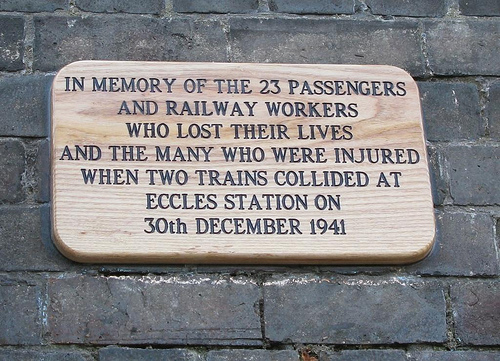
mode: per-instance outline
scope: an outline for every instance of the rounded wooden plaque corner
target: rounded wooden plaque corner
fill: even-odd
[[[57,226],[53,220],[51,235],[53,241],[58,251],[65,257],[73,261],[80,263],[91,263],[92,255],[89,255],[82,251],[74,248],[69,245],[62,239],[57,231]]]
[[[417,250],[413,252],[409,252],[405,257],[405,255],[401,255],[401,264],[406,264],[408,265],[417,263],[422,261],[426,259],[432,252],[436,244],[435,239],[434,237],[428,244]]]

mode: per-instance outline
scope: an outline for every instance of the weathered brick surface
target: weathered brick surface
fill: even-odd
[[[332,2],[333,1],[311,0],[304,2],[300,2],[292,0],[270,0],[269,3],[270,10],[283,13],[306,14],[354,14],[354,0],[344,0]]]
[[[421,17],[440,17],[446,14],[446,0],[436,0],[412,1],[390,0],[366,0],[365,3],[369,7],[373,14],[382,15],[408,16]]]
[[[0,277],[0,345],[35,345],[41,343],[41,315],[39,301],[41,294],[40,288],[36,285]]]
[[[433,198],[434,205],[442,205],[448,195],[449,191],[447,182],[446,177],[446,171],[444,168],[444,157],[435,147],[429,146],[427,148],[430,173],[431,185],[431,190]]]
[[[486,16],[500,16],[500,2],[497,0],[459,0],[459,8],[461,13],[465,15]]]
[[[41,270],[58,270],[67,269],[73,263],[59,254],[50,238],[50,219],[48,206],[37,207],[29,206],[2,206],[0,209],[0,260],[0,270],[9,271],[26,270],[30,271]]]
[[[495,275],[499,274],[494,235],[494,222],[491,216],[486,214],[476,214],[457,212],[444,211],[436,214],[437,224],[437,242],[433,251],[427,258],[408,268],[420,274],[469,276],[480,275]]]
[[[25,170],[25,153],[23,144],[20,141],[12,139],[0,139],[0,168],[2,171],[2,175],[0,178],[0,203],[14,203],[22,201],[25,197],[24,191],[22,185],[22,176]]]
[[[487,105],[487,109],[486,112],[489,119],[489,127],[490,135],[493,139],[500,140],[500,82],[497,82],[490,86],[489,93],[489,101]]]
[[[264,285],[264,310],[266,337],[275,342],[295,342],[333,344],[368,344],[391,343],[442,342],[446,339],[445,305],[443,292],[439,285],[391,280],[372,279],[368,280],[357,279],[347,280],[310,280],[285,278],[271,281]]]
[[[22,17],[12,16],[0,16],[0,71],[14,71],[23,69],[23,56],[24,50],[23,46],[24,28],[24,21]]]
[[[470,360],[487,361],[500,359],[499,310],[499,189],[500,93],[500,16],[499,1],[454,0],[341,0],[337,1],[245,0],[232,1],[130,0],[2,0],[0,10],[0,254],[0,360],[97,361],[131,360],[220,361],[325,361],[338,360],[441,361]],[[410,266],[326,266],[114,265],[78,265],[59,255],[50,237],[49,205],[50,189],[48,92],[54,71],[78,59],[169,61],[389,64],[400,66],[419,79],[427,136],[438,231],[436,247],[427,259]],[[299,350],[310,343],[310,358]],[[446,309],[445,294],[449,288],[452,296]],[[459,351],[444,351],[457,341]]]
[[[496,345],[500,344],[500,328],[498,327],[500,323],[500,283],[497,281],[489,282],[475,282],[453,285],[451,287],[451,295],[455,319],[455,325],[456,335],[460,342],[464,344],[481,345]]]
[[[62,9],[67,9],[68,5],[68,0],[48,0],[44,1],[36,0],[3,0],[0,3],[0,11],[8,11],[31,12],[51,12]]]
[[[461,205],[487,205],[500,204],[500,192],[498,192],[498,185],[497,180],[500,176],[500,164],[498,160],[500,157],[500,147],[481,146],[451,146],[443,150],[445,157],[446,166],[449,170],[450,178],[450,191],[454,204]]]
[[[472,361],[496,361],[500,359],[500,352],[496,351],[431,351],[426,352],[416,353],[410,356],[409,361]]]
[[[398,66],[405,69],[415,76],[424,74],[424,63],[420,43],[420,35],[417,22],[409,21],[394,21],[386,22],[372,21],[309,19],[253,19],[231,18],[229,22],[230,28],[231,47],[234,62],[316,63],[367,64],[385,64]]]
[[[236,1],[232,0],[193,0],[189,1],[181,0],[173,0],[173,10],[182,13],[243,13],[256,12],[259,6],[259,0],[240,0]]]
[[[36,157],[34,163],[34,179],[32,180],[33,184],[32,186],[35,193],[35,198],[37,202],[44,203],[49,202],[50,198],[50,161],[49,154],[50,142],[47,140],[42,140],[37,147]]]
[[[364,361],[368,360],[387,361],[406,361],[406,355],[404,351],[398,350],[344,350],[346,351],[334,352],[323,352],[321,353],[318,361]]]
[[[452,21],[427,21],[424,23],[427,46],[427,50],[430,67],[435,74],[444,75],[500,75],[500,61],[498,54],[500,51],[500,43],[498,39],[500,36],[500,23],[492,21],[466,20]]]
[[[418,82],[419,90],[420,88],[424,121],[427,139],[431,141],[477,140],[482,135],[481,126],[479,99],[479,94],[477,88],[474,84],[456,83],[428,82]]]
[[[198,353],[190,350],[180,349],[159,349],[157,350],[149,349],[127,348],[113,347],[107,347],[99,350],[99,361],[205,361]]]
[[[219,22],[210,20],[198,21],[187,19],[164,19],[140,17],[130,18],[112,15],[81,18],[70,18],[57,16],[35,17],[35,56],[34,65],[35,69],[45,71],[57,70],[71,62],[84,59],[118,60],[181,61],[226,61],[226,44],[225,37]]]
[[[85,11],[103,13],[114,13],[116,12],[146,14],[159,14],[165,8],[165,2],[162,0],[143,0],[139,1],[131,0],[102,0],[98,1],[92,0],[76,0],[75,5],[80,9]]]
[[[254,350],[234,349],[232,350],[224,350],[210,351],[207,355],[206,361],[238,361],[242,360],[249,361],[299,361],[299,356],[296,351],[288,350],[275,351],[273,350]]]
[[[15,349],[17,350],[9,349],[0,349],[0,360],[11,361],[94,361],[94,359],[90,353],[85,351],[67,350],[69,351],[61,350],[51,350],[39,349],[35,350]]]
[[[0,78],[0,107],[3,109],[0,115],[0,135],[7,136],[36,137],[45,137],[48,135],[49,103],[49,98],[50,88],[53,77],[41,75],[25,75],[27,76],[6,77]]]
[[[124,344],[212,344],[257,345],[261,343],[261,333],[258,310],[259,288],[247,279],[212,279],[200,277],[109,277],[82,277],[50,279],[49,288],[50,305],[48,309],[49,325],[52,341],[57,343]]]

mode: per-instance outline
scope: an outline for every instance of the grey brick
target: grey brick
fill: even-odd
[[[115,13],[120,12],[127,13],[150,14],[160,14],[165,6],[164,0],[143,0],[139,1],[133,0],[102,0],[98,1],[92,0],[76,0],[75,6],[84,11],[103,13]]]
[[[0,71],[14,71],[24,69],[23,58],[24,49],[23,45],[24,31],[24,21],[22,17],[6,16],[0,16]]]
[[[63,350],[48,350],[40,349],[34,350],[18,349],[14,350],[12,349],[4,350],[0,349],[0,359],[8,361],[95,361],[91,354],[85,351]]]
[[[478,91],[475,85],[471,84],[458,83],[418,82],[421,95],[423,113],[427,139],[433,141],[477,140],[481,134],[481,123]]]
[[[500,204],[500,194],[497,182],[500,176],[500,164],[497,159],[500,159],[500,147],[482,146],[451,146],[444,150],[446,166],[449,170],[450,178],[450,190],[454,204],[461,205],[489,205]]]
[[[420,274],[465,276],[494,275],[498,274],[498,263],[496,256],[494,229],[494,223],[490,215],[482,214],[476,214],[444,211],[437,214],[437,242],[431,254],[424,260],[407,268]]]
[[[261,332],[258,311],[259,287],[245,278],[232,279],[212,278],[197,276],[162,277],[146,276],[138,278],[132,277],[77,277],[49,280],[49,292],[48,321],[52,341],[58,343],[97,344],[176,344],[261,345]]]
[[[24,200],[25,196],[22,184],[22,177],[25,170],[25,150],[23,144],[17,140],[1,139],[0,142],[0,168],[2,171],[2,176],[0,179],[0,203],[16,203]]]
[[[373,14],[380,15],[408,16],[419,17],[443,17],[446,13],[446,0],[428,0],[412,1],[390,0],[366,0],[366,5],[368,5]]]
[[[416,283],[406,280],[389,280],[373,278],[369,280],[358,279],[338,280],[333,279],[311,280],[294,278],[272,280],[264,285],[264,302],[265,334],[271,341],[331,344],[380,344],[426,342],[442,342],[446,340],[445,302],[442,290],[437,284]]]
[[[292,0],[269,0],[269,6],[272,11],[284,13],[307,14],[354,14],[354,0],[343,0],[332,2],[333,1],[315,0],[311,0],[304,2],[300,2]]]
[[[99,361],[204,361],[200,355],[193,351],[181,349],[155,349],[120,348],[111,346],[113,347],[102,348],[99,352]]]
[[[2,261],[0,264],[0,270],[9,271],[14,271],[57,270],[68,269],[72,262],[61,256],[54,246],[50,238],[50,219],[48,206],[37,207],[21,206],[4,206],[0,208],[0,258]]]
[[[0,114],[0,135],[9,136],[34,137],[46,137],[48,133],[49,101],[50,87],[54,76],[32,75],[21,76],[0,78],[0,107],[5,110]]]
[[[368,360],[385,361],[406,361],[406,356],[404,351],[398,350],[344,350],[346,351],[334,352],[321,352],[320,356],[319,361],[364,361]]]
[[[451,295],[455,318],[455,325],[456,335],[460,342],[464,344],[483,345],[496,345],[500,344],[500,329],[498,326],[500,323],[500,284],[497,280],[490,282],[474,282],[456,285],[451,285]]]
[[[3,0],[0,4],[0,10],[3,11],[35,12],[52,12],[56,10],[66,9],[68,1],[66,0],[47,0],[43,1],[37,0]]]
[[[429,161],[431,184],[431,188],[433,199],[434,205],[442,205],[448,195],[449,191],[444,167],[444,156],[435,148],[431,146],[427,147]]]
[[[412,361],[472,361],[470,360],[479,361],[496,361],[500,359],[500,352],[496,351],[429,351],[415,354],[409,359]]]
[[[250,361],[299,361],[299,356],[297,351],[287,350],[276,351],[272,350],[255,350],[233,349],[231,350],[223,350],[209,351],[207,357],[207,361],[243,361],[241,360]]]
[[[244,13],[257,12],[259,5],[259,1],[257,0],[201,0],[173,0],[173,10],[182,13]]]
[[[33,185],[32,185],[36,200],[41,203],[45,203],[49,202],[50,198],[50,165],[49,152],[50,142],[47,140],[42,140],[38,145],[35,161],[34,168],[34,176]]]
[[[168,19],[137,17],[132,18],[113,15],[80,18],[72,18],[51,16],[45,17],[35,17],[35,25],[34,66],[36,70],[49,71],[56,70],[73,61],[85,59],[118,60],[171,61],[227,61],[225,36],[219,23],[214,20]]]
[[[430,67],[435,74],[442,75],[500,75],[500,61],[498,55],[500,52],[500,22],[476,20],[454,20],[452,21],[428,21],[424,23],[426,38],[428,58]]]
[[[39,307],[40,290],[38,286],[4,278],[0,278],[0,326],[0,345],[33,345],[41,343],[41,311]]]
[[[500,16],[500,2],[497,0],[459,0],[459,6],[460,12],[464,15],[487,16]]]
[[[486,113],[489,119],[489,127],[490,135],[493,139],[500,140],[500,82],[492,84],[489,90],[489,100],[486,109]]]
[[[251,19],[233,18],[229,20],[230,28],[231,48],[233,52],[233,60],[237,62],[315,63],[366,64],[383,64],[394,65],[405,69],[415,76],[424,74],[424,63],[420,45],[420,35],[416,21],[393,21],[389,22],[331,19],[319,19],[315,20],[302,18],[288,19]]]

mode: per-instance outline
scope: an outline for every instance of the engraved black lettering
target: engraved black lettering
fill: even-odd
[[[81,169],[82,177],[85,184],[113,185],[125,185],[138,184],[139,170],[137,169],[111,169]],[[123,176],[126,179],[122,179]]]
[[[187,224],[180,219],[179,217],[174,220],[169,220],[165,218],[155,218],[147,217],[143,219],[147,224],[149,228],[145,229],[144,232],[148,234],[156,233],[165,234],[188,234],[187,228]]]
[[[175,83],[176,79],[177,78],[170,78],[172,79],[166,78],[161,79],[163,80],[167,87],[167,93],[172,93],[172,85]]]
[[[317,187],[365,187],[369,185],[369,177],[367,173],[360,171],[346,171],[342,172],[336,171],[324,171],[320,172],[316,171],[284,171],[280,170],[275,172],[273,176],[274,183],[279,186]]]
[[[149,185],[156,185],[158,180],[161,185],[172,185],[173,183],[177,185],[184,185],[188,182],[189,178],[188,173],[184,170],[174,170],[152,169],[146,169],[145,171],[149,177]]]
[[[76,77],[65,77],[65,91],[77,91],[77,87],[80,91],[84,91],[85,79],[85,77],[80,77],[80,80]],[[71,82],[71,86],[70,88],[70,84]]]
[[[65,146],[59,160],[77,160],[96,161],[101,159],[102,153],[100,147],[93,145],[82,145],[84,146],[76,145],[74,147],[74,151],[72,152],[67,144]]]
[[[274,234],[279,235],[298,234],[302,234],[300,227],[300,220],[293,218],[258,218],[254,219],[248,218],[220,218],[212,217],[207,219],[198,217],[195,218],[196,228],[196,234],[248,234],[269,235]]]

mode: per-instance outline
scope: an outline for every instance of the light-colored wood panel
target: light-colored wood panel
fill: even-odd
[[[258,64],[184,63],[84,61],[69,64],[55,76],[52,91],[52,196],[53,236],[57,247],[68,257],[82,262],[197,263],[356,264],[408,263],[421,259],[431,250],[434,238],[434,217],[418,89],[412,78],[400,69],[388,66]],[[155,128],[155,135],[138,132],[136,137],[131,128],[144,126]],[[238,151],[234,161],[227,158],[228,148]],[[227,104],[226,114],[216,112],[221,103]],[[248,146],[256,157],[247,158]],[[167,184],[162,184],[162,172]],[[168,185],[168,175],[174,178]]]

